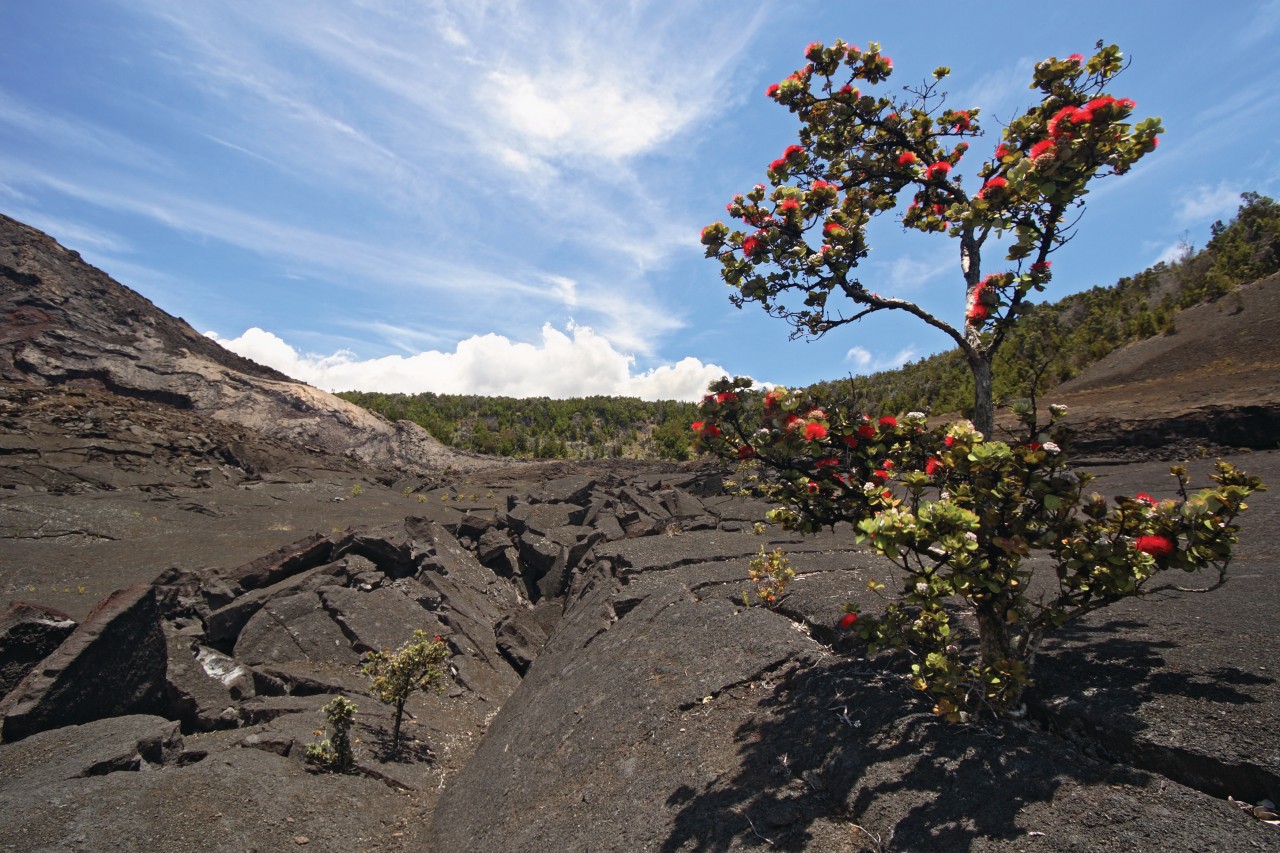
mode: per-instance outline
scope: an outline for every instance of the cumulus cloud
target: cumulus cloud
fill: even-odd
[[[424,351],[411,356],[394,355],[363,360],[347,349],[327,355],[301,352],[275,334],[256,327],[227,340],[210,331],[205,334],[232,351],[327,391],[352,390],[410,393],[427,392],[492,396],[565,398],[604,395],[659,399],[699,400],[709,383],[726,375],[724,368],[689,357],[645,371],[636,372],[634,357],[616,350],[608,341],[588,327],[572,324],[563,332],[546,323],[538,343],[519,343],[497,334],[474,336],[460,341],[452,352]]]

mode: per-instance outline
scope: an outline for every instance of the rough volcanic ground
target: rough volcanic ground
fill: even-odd
[[[1272,491],[1255,496],[1229,585],[1211,595],[1122,604],[1067,629],[1041,655],[1026,720],[995,725],[948,726],[902,685],[894,659],[870,659],[831,628],[845,600],[872,607],[865,583],[887,567],[851,546],[847,530],[800,538],[750,531],[765,506],[722,494],[714,468],[634,463],[508,464],[470,458],[455,468],[403,468],[301,445],[289,433],[265,434],[242,421],[72,376],[46,345],[40,375],[24,369],[0,382],[0,601],[13,605],[0,618],[0,851],[497,850],[1235,851],[1280,849],[1280,831],[1232,802],[1280,801],[1280,677],[1276,672],[1280,503]],[[1274,343],[1239,331],[1272,295],[1245,293],[1239,314],[1209,306],[1150,354],[1118,353],[1093,386],[1082,376],[1072,410],[1099,461],[1104,494],[1172,493],[1167,464],[1148,457],[1234,441],[1233,460],[1273,484],[1280,483],[1280,456],[1271,431],[1227,432],[1246,396],[1275,412]],[[401,643],[417,627],[444,638],[452,651],[448,690],[410,700],[406,749],[393,757],[386,742],[392,719],[358,672],[363,651]],[[323,723],[320,708],[339,692],[357,702],[357,766],[351,774],[314,773],[301,756]],[[1198,366],[1217,340],[1249,341],[1251,366],[1223,385],[1235,410],[1209,409],[1202,374],[1178,366],[1180,336]],[[749,557],[775,545],[787,548],[800,574],[778,611],[742,605]],[[34,339],[8,314],[0,339],[5,356],[77,334],[48,322]],[[1166,366],[1159,398],[1184,402],[1149,417],[1127,377],[1144,377]],[[245,411],[277,396],[276,380],[242,371]],[[135,344],[116,344],[118,360],[74,352],[71,360],[123,365]],[[1135,434],[1152,438],[1129,463],[1114,454]],[[31,306],[51,298],[16,289],[5,304]],[[134,327],[166,323],[141,305]],[[1221,442],[1177,431],[1199,423]],[[150,365],[173,365],[167,354],[151,352]],[[40,284],[6,273],[10,287]],[[352,419],[334,413],[349,438]]]

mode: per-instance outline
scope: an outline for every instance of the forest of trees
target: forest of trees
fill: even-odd
[[[1157,265],[1108,287],[1095,287],[1051,303],[1034,304],[1011,333],[993,365],[996,403],[1050,390],[1122,345],[1155,335],[1175,333],[1175,314],[1180,309],[1219,298],[1236,287],[1280,271],[1280,204],[1256,193],[1245,193],[1236,217],[1228,224],[1214,222],[1208,244],[1197,253],[1188,245],[1183,258]],[[483,453],[530,458],[656,458],[682,460],[690,458],[693,437],[688,425],[697,418],[697,404],[601,396],[573,399],[487,397],[426,393],[413,395],[347,391],[339,396],[390,418],[416,421],[444,444]],[[934,413],[967,412],[973,401],[972,378],[959,350],[951,350],[884,373],[819,383],[811,389],[815,397],[843,401],[857,410],[884,413],[917,410]]]

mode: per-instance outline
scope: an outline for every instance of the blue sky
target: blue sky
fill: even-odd
[[[794,118],[763,95],[765,88],[804,64],[803,49],[812,40],[878,41],[896,65],[890,88],[918,82],[939,64],[952,66],[949,105],[980,108],[993,148],[1000,124],[1031,104],[1030,67],[1047,56],[1089,52],[1098,38],[1117,43],[1134,62],[1110,91],[1137,101],[1136,116],[1159,115],[1167,128],[1160,148],[1130,174],[1097,183],[1076,240],[1056,256],[1050,298],[1115,280],[1207,239],[1210,222],[1231,217],[1244,190],[1280,194],[1280,0],[1030,3],[743,2],[542,0],[271,0],[43,0],[0,4],[0,211],[47,231],[111,275],[235,350],[324,388],[570,397],[596,393],[691,398],[724,372],[792,386],[887,367],[945,348],[948,341],[910,318],[874,317],[815,342],[788,341],[788,327],[753,307],[739,311],[697,241],[701,226],[724,217],[725,202],[764,179],[766,165],[796,138]],[[958,324],[964,307],[956,245],[944,236],[906,235],[884,216],[860,276],[869,288],[906,297]]]

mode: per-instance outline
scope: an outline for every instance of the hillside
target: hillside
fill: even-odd
[[[0,380],[46,389],[69,387],[105,391],[121,397],[157,403],[172,410],[188,411],[221,423],[239,426],[304,449],[420,471],[484,463],[464,454],[450,451],[413,424],[394,424],[334,396],[305,385],[230,352],[103,273],[43,233],[0,214]]]

